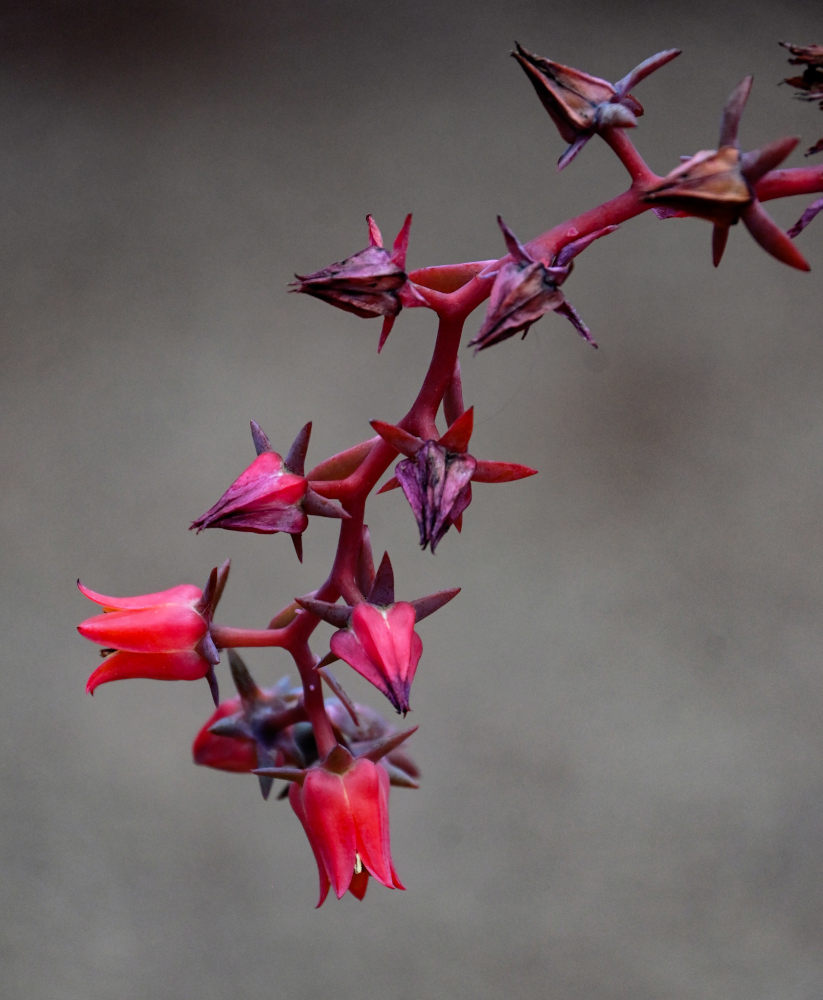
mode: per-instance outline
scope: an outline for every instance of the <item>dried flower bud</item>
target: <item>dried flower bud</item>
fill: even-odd
[[[408,215],[390,251],[384,248],[381,233],[370,214],[367,218],[370,240],[369,246],[347,258],[307,275],[295,275],[297,281],[292,283],[292,291],[306,293],[363,318],[383,316],[384,320],[378,350],[382,348],[394,321],[401,309],[407,296],[415,297],[409,286],[405,265],[411,219]]]
[[[557,127],[563,139],[570,144],[558,161],[558,169],[565,167],[577,154],[592,135],[611,127],[633,127],[643,112],[642,105],[629,93],[630,89],[652,72],[680,54],[676,49],[664,50],[645,60],[614,85],[581,71],[532,54],[516,42],[516,51],[511,54],[525,71],[543,105]]]

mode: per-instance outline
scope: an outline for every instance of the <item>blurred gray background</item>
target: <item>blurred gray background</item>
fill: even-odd
[[[561,176],[553,168],[563,145],[509,52],[513,42],[613,80],[655,50],[678,45],[685,54],[637,88],[647,113],[634,137],[653,168],[665,173],[681,155],[715,145],[721,105],[745,72],[756,76],[740,139],[746,149],[788,133],[819,139],[823,116],[776,84],[790,71],[777,41],[823,42],[820,0],[741,3],[481,2],[64,2],[1,5],[3,464],[4,611],[1,977],[4,997],[70,1000],[278,997],[642,1000],[818,1000],[823,994],[823,622],[823,359],[820,221],[799,240],[816,271],[801,275],[768,258],[738,226],[719,271],[711,267],[708,224],[639,218],[586,252],[565,289],[602,344],[595,354],[560,317],[546,316],[527,337],[463,359],[466,402],[476,404],[475,454],[533,464],[542,474],[512,487],[477,487],[462,536],[448,535],[435,556],[418,552],[414,522],[399,492],[375,498],[368,513],[376,550],[390,546],[401,597],[462,584],[460,598],[420,627],[425,652],[413,693],[414,751],[425,774],[420,791],[393,793],[393,852],[406,893],[371,887],[364,903],[330,900],[316,912],[316,868],[288,804],[261,801],[254,779],[194,768],[189,743],[211,709],[206,684],[123,682],[83,695],[98,652],[73,631],[95,609],[74,590],[76,577],[104,592],[134,594],[204,578],[227,555],[234,563],[219,621],[256,627],[325,576],[335,524],[312,523],[300,567],[286,539],[186,531],[252,458],[248,420],[255,417],[282,448],[313,419],[312,462],[367,436],[369,418],[398,419],[417,390],[432,342],[431,317],[420,310],[401,317],[381,357],[375,351],[379,327],[286,292],[287,281],[364,247],[368,211],[391,238],[412,210],[411,267],[502,254],[497,213],[524,239],[624,189],[623,169],[594,141]],[[290,670],[284,654],[251,651],[246,660],[262,684]],[[769,207],[785,227],[806,207],[803,198]],[[351,692],[377,706],[380,700],[339,669]]]

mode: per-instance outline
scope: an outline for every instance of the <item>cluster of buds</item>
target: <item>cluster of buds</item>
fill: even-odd
[[[700,150],[663,177],[652,173],[628,136],[644,112],[631,89],[680,53],[670,48],[651,56],[615,84],[529,52],[519,44],[514,54],[567,146],[557,165],[563,169],[596,136],[610,146],[632,178],[627,191],[522,243],[498,216],[507,254],[498,258],[407,270],[411,214],[388,250],[373,219],[367,216],[370,245],[342,260],[297,278],[291,288],[362,318],[383,318],[378,352],[403,308],[428,308],[439,318],[437,335],[423,383],[405,414],[392,422],[371,420],[373,435],[305,470],[312,424],[306,424],[283,457],[253,420],[251,428],[256,457],[191,528],[288,535],[302,561],[304,536],[312,516],[336,519],[340,531],[327,578],[315,590],[294,597],[261,629],[222,626],[213,619],[228,576],[228,562],[212,571],[203,590],[188,583],[138,597],[110,597],[77,584],[103,611],[79,625],[80,634],[103,648],[104,659],[87,680],[89,694],[107,682],[124,679],[207,680],[216,708],[193,739],[194,762],[217,770],[254,775],[265,799],[278,779],[307,837],[319,873],[319,907],[330,893],[363,898],[371,878],[388,888],[403,889],[392,859],[389,829],[389,786],[416,788],[420,774],[405,745],[417,727],[396,731],[376,709],[353,701],[330,667],[340,661],[371,685],[404,718],[411,709],[411,690],[424,655],[418,624],[458,595],[458,587],[411,599],[398,599],[388,552],[375,569],[365,511],[371,492],[403,491],[416,523],[421,547],[434,553],[451,527],[461,530],[474,483],[506,483],[534,476],[536,470],[514,462],[481,460],[469,451],[475,410],[464,406],[458,355],[467,318],[487,298],[489,305],[479,330],[467,344],[478,352],[522,334],[550,311],[566,318],[589,345],[598,345],[563,291],[576,259],[596,241],[645,211],[663,218],[695,217],[713,224],[712,254],[719,265],[731,226],[740,221],[772,256],[798,270],[810,267],[793,241],[823,207],[823,198],[812,203],[792,230],[785,234],[765,212],[762,202],[775,197],[823,192],[823,168],[777,169],[798,145],[795,137],[779,139],[751,152],[741,153],[737,135],[752,81],[748,76],[735,88],[723,112],[717,149]],[[286,677],[271,688],[258,687],[236,649],[277,647],[291,655],[301,681],[293,687]],[[789,83],[815,101],[823,94],[823,49],[789,45],[793,63],[807,67]],[[237,694],[220,703],[216,671],[225,649]],[[334,628],[317,654],[310,646],[322,623]]]
[[[221,703],[196,736],[192,748],[194,763],[222,770],[257,775],[263,797],[268,798],[275,778],[290,782],[287,792],[291,806],[305,829],[318,866],[320,885],[319,907],[332,887],[338,899],[348,891],[361,900],[365,894],[370,876],[389,888],[402,888],[391,858],[388,809],[389,785],[416,788],[419,770],[401,746],[415,729],[397,733],[373,708],[331,697],[324,703],[333,729],[335,742],[330,752],[321,758],[303,700],[302,689],[291,687],[285,677],[270,691],[258,688],[241,658],[232,649],[228,657],[238,695]]]

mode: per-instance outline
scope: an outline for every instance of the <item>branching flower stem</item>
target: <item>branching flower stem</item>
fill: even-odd
[[[265,798],[275,777],[293,781],[288,798],[308,837],[318,863],[321,904],[330,888],[362,898],[370,878],[392,888],[402,888],[390,859],[387,816],[389,783],[416,787],[417,769],[399,746],[414,730],[399,733],[377,714],[353,703],[327,667],[340,659],[373,685],[404,716],[409,709],[409,692],[423,647],[416,624],[456,596],[458,587],[410,600],[395,597],[394,572],[387,552],[376,568],[366,521],[366,502],[397,458],[402,458],[382,489],[402,488],[417,523],[421,547],[433,550],[450,527],[460,528],[473,483],[512,482],[537,471],[513,462],[483,461],[469,451],[475,406],[464,406],[458,355],[467,318],[488,298],[490,305],[470,344],[480,351],[522,333],[549,311],[565,317],[586,342],[597,344],[560,287],[571,274],[574,258],[627,221],[651,209],[662,218],[694,217],[713,223],[712,260],[718,266],[731,227],[741,221],[760,246],[781,262],[803,272],[810,267],[793,240],[821,210],[818,198],[786,234],[759,205],[762,201],[823,192],[823,166],[777,169],[799,141],[791,136],[742,153],[736,136],[752,78],[741,80],[725,106],[716,150],[700,150],[662,177],[648,166],[629,136],[643,110],[629,90],[680,53],[670,48],[652,56],[615,84],[534,55],[518,45],[515,55],[568,146],[558,165],[564,168],[595,135],[603,139],[629,174],[628,189],[522,243],[501,217],[497,217],[507,254],[496,258],[407,270],[411,214],[388,248],[374,219],[368,216],[369,246],[340,261],[298,278],[291,287],[362,318],[381,318],[380,351],[402,310],[426,307],[438,317],[437,333],[422,385],[402,418],[390,424],[386,414],[373,414],[376,434],[324,460],[304,473],[312,424],[306,423],[283,456],[253,420],[251,427],[257,458],[192,527],[288,534],[299,559],[303,556],[302,536],[313,516],[340,520],[331,569],[322,585],[282,608],[263,630],[216,625],[212,619],[229,574],[229,561],[213,569],[203,590],[189,583],[137,597],[114,598],[77,585],[102,611],[79,626],[82,635],[104,647],[106,659],[89,678],[88,693],[107,681],[138,677],[168,680],[206,680],[217,706],[220,651],[226,649],[238,697],[221,704],[195,741],[195,761],[230,770],[256,772]],[[289,652],[299,673],[302,693],[285,682],[270,690],[259,689],[234,649],[272,646]],[[336,629],[321,660],[308,645],[321,621]],[[790,49],[817,59],[817,47]],[[326,702],[323,684],[335,695]]]

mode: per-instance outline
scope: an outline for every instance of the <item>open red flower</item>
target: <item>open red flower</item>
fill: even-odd
[[[86,620],[77,627],[80,634],[103,647],[110,654],[88,679],[86,690],[91,694],[102,684],[121,679],[140,678],[167,680],[191,680],[207,678],[217,705],[217,686],[213,668],[219,661],[219,653],[210,634],[211,618],[228,576],[228,562],[212,572],[205,591],[193,585],[184,584],[163,591],[132,597],[113,597],[95,592],[78,582],[78,587],[85,596],[101,605],[104,613]]]
[[[339,900],[349,890],[359,899],[365,894],[369,875],[388,888],[404,889],[393,867],[390,846],[388,801],[389,797],[389,776],[382,766],[364,757],[355,759],[344,747],[336,746],[323,763],[310,768],[289,788],[289,800],[308,837],[318,868],[320,888],[318,907],[324,902],[331,887]]]

